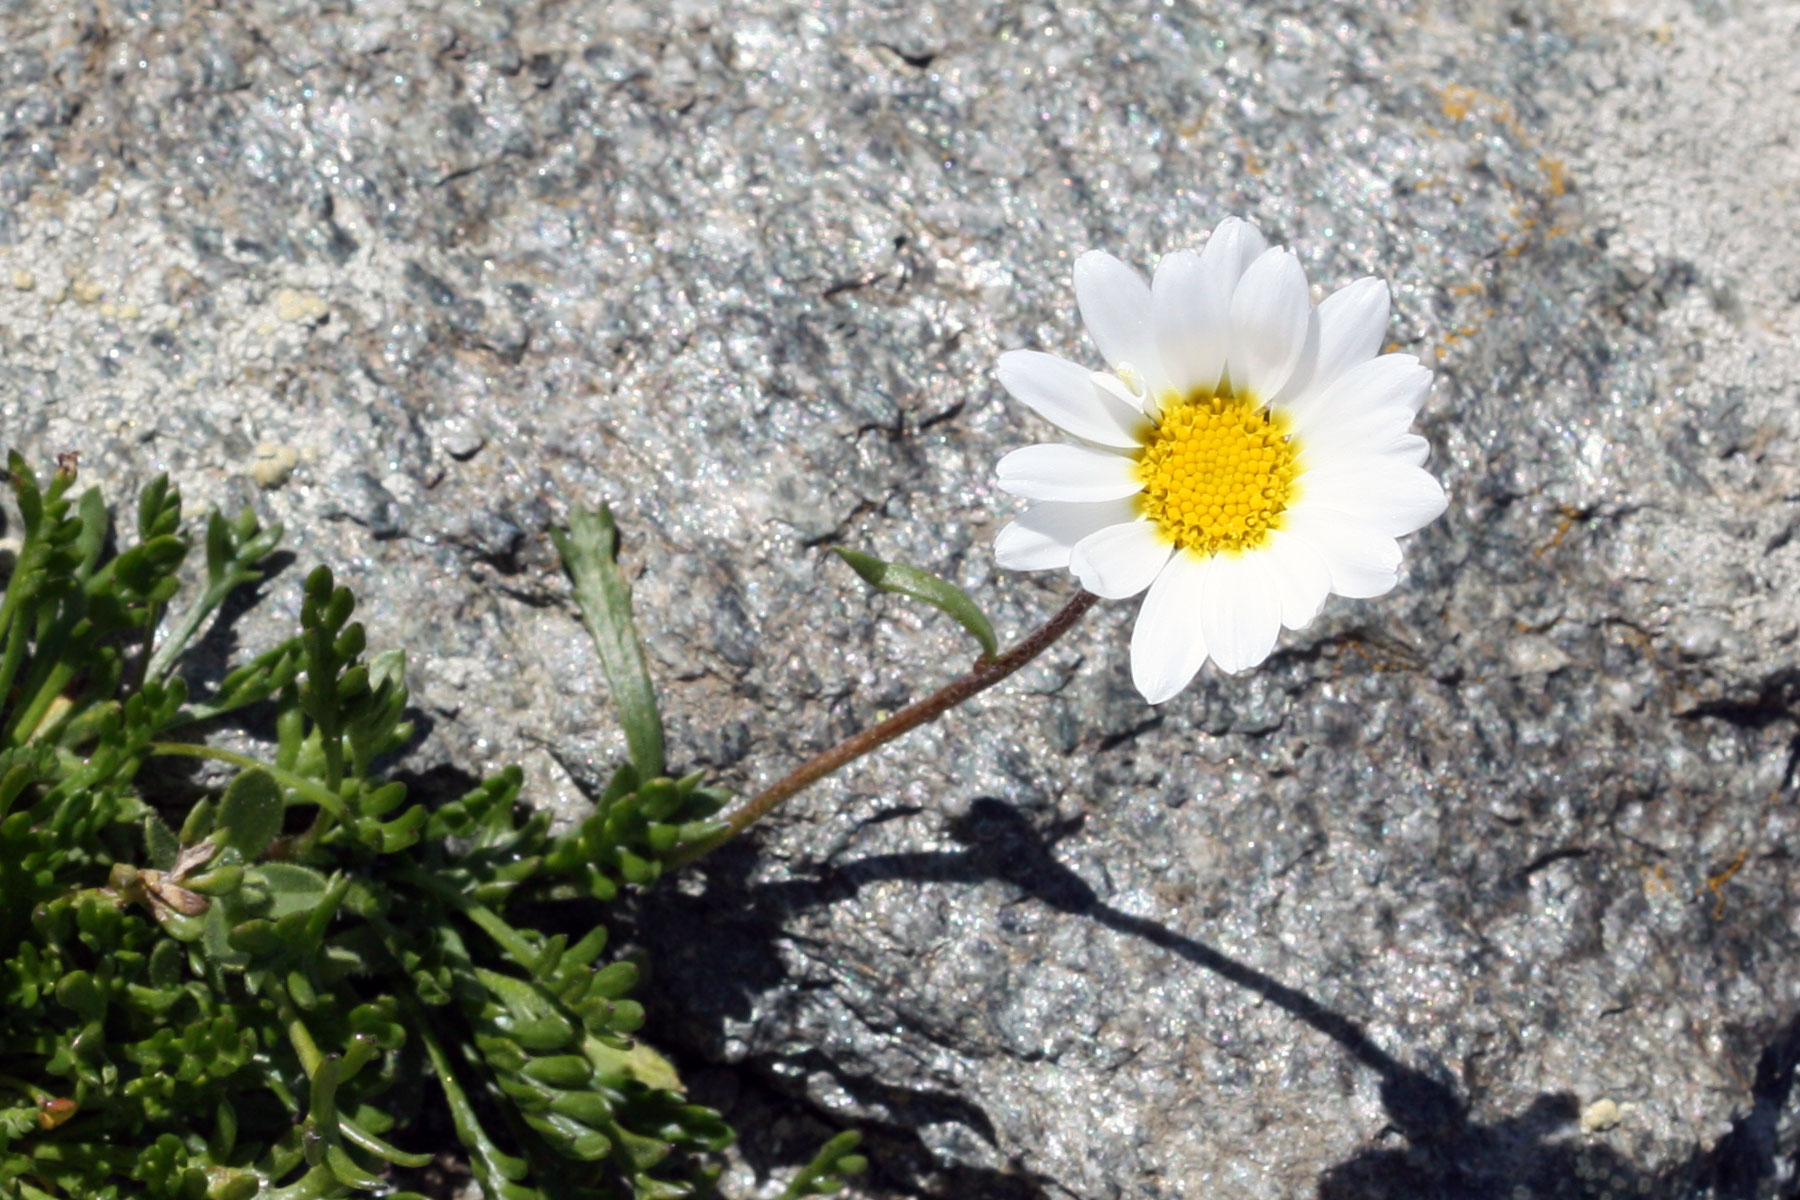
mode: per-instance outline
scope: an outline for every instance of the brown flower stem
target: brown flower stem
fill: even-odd
[[[726,819],[726,828],[710,839],[676,854],[664,862],[667,869],[687,864],[726,843],[795,794],[881,746],[930,721],[1004,679],[1045,651],[1071,628],[1099,598],[1082,590],[1047,622],[1001,655],[979,659],[973,668],[934,693],[811,758],[742,806]]]

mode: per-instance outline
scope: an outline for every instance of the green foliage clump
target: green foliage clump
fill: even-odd
[[[632,1036],[642,1021],[632,962],[605,960],[606,929],[592,925],[594,902],[655,877],[668,857],[716,834],[723,795],[690,778],[662,777],[660,720],[639,701],[630,713],[633,751],[655,759],[621,767],[588,820],[562,833],[517,804],[521,774],[510,768],[449,803],[416,803],[381,764],[412,737],[400,654],[368,655],[352,597],[323,567],[306,577],[299,632],[194,696],[175,672],[189,643],[234,589],[261,580],[281,534],[249,515],[207,518],[202,592],[162,645],[154,643],[190,548],[175,490],[162,478],[145,490],[128,547],[96,490],[72,499],[72,460],[43,486],[15,453],[7,467],[19,525],[0,611],[0,1195],[37,1200],[230,1200],[402,1195],[450,1129],[489,1200],[663,1199],[705,1192],[730,1133],[715,1113],[687,1101],[671,1065]],[[582,562],[607,611],[588,611],[627,670],[642,671],[608,522]],[[261,758],[207,744],[203,734],[231,720],[270,733]],[[195,782],[194,760],[226,764],[232,773],[222,789]]]

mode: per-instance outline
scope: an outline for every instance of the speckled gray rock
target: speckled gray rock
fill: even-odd
[[[568,812],[623,747],[544,532],[572,504],[616,504],[677,753],[745,790],[931,686],[967,651],[947,624],[864,592],[818,548],[839,538],[947,573],[1018,633],[1061,602],[1068,580],[999,576],[986,546],[1015,505],[990,484],[994,458],[1043,432],[991,382],[996,353],[1026,344],[1086,357],[1066,281],[1073,254],[1096,245],[1146,265],[1235,211],[1292,245],[1324,286],[1374,271],[1395,281],[1394,341],[1440,368],[1423,424],[1453,499],[1448,516],[1409,543],[1408,580],[1382,602],[1340,602],[1251,676],[1208,675],[1163,709],[1144,707],[1126,680],[1127,605],[1108,606],[1016,680],[797,800],[764,833],[642,901],[634,928],[658,959],[659,1033],[747,1135],[729,1190],[748,1197],[830,1124],[871,1131],[877,1195],[965,1198],[1791,1195],[1800,1140],[1800,900],[1795,785],[1800,496],[1800,208],[1794,204],[1800,13],[1792,4],[1480,2],[1108,5],[408,3],[0,1],[0,439],[41,459],[67,448],[115,492],[167,469],[196,503],[248,504],[288,525],[299,565],[327,560],[363,595],[372,644],[407,646],[426,737],[412,761],[472,773],[523,760],[537,801]],[[293,616],[294,570],[233,631],[250,646]]]

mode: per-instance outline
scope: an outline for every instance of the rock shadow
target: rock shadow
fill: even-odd
[[[779,945],[787,936],[783,921],[794,912],[846,899],[854,893],[839,877],[755,885],[748,881],[758,865],[757,849],[746,841],[727,845],[703,860],[701,891],[665,885],[636,895],[609,912],[607,922],[621,946],[644,949],[651,967],[636,994],[647,1014],[646,1037],[673,1056],[684,1076],[700,1081],[695,1098],[721,1108],[740,1133],[736,1151],[762,1180],[786,1174],[808,1161],[836,1126],[861,1130],[872,1174],[857,1186],[872,1197],[950,1200],[1048,1200],[1053,1191],[1021,1165],[1002,1170],[943,1160],[918,1132],[935,1124],[956,1123],[992,1144],[997,1136],[985,1111],[948,1092],[909,1088],[852,1071],[811,1047],[743,1062],[725,1044],[723,1031],[730,1023],[753,1020],[764,997],[778,993],[786,980]],[[820,1111],[806,1098],[803,1077],[822,1073],[866,1106],[891,1112],[889,1122],[854,1121]],[[737,1077],[722,1085],[718,1075]]]
[[[1486,1124],[1471,1118],[1471,1103],[1450,1081],[1406,1063],[1377,1043],[1356,1021],[1304,992],[1183,933],[1107,905],[1083,879],[1055,858],[1054,845],[1080,827],[1079,820],[1044,831],[1011,805],[984,797],[949,830],[965,850],[876,856],[839,865],[832,874],[835,890],[805,883],[775,902],[781,908],[828,890],[853,892],[870,883],[891,879],[972,883],[999,879],[1058,912],[1093,921],[1126,936],[1141,939],[1256,995],[1340,1046],[1352,1059],[1377,1077],[1379,1099],[1390,1124],[1381,1136],[1395,1145],[1378,1145],[1326,1170],[1317,1182],[1320,1200],[1411,1200],[1441,1196],[1469,1200],[1657,1196],[1659,1182],[1608,1146],[1588,1143],[1577,1130],[1578,1102],[1568,1094],[1542,1094],[1518,1113]]]
[[[947,883],[1002,881],[1055,911],[1095,922],[1123,935],[1143,940],[1262,998],[1333,1042],[1376,1078],[1380,1102],[1389,1123],[1370,1146],[1319,1174],[1318,1200],[1564,1200],[1710,1198],[1714,1200],[1800,1200],[1800,1156],[1780,1138],[1800,1070],[1800,1013],[1775,1034],[1757,1064],[1751,1107],[1720,1141],[1665,1169],[1649,1169],[1579,1129],[1579,1103],[1571,1093],[1542,1093],[1514,1113],[1484,1121],[1472,1116],[1473,1104],[1453,1080],[1414,1067],[1376,1042],[1358,1022],[1301,990],[1158,922],[1115,909],[1054,855],[1055,844],[1081,827],[1079,819],[1045,830],[1009,804],[983,797],[949,827],[961,850],[878,855],[826,866],[817,877],[750,886],[753,853],[734,846],[707,861],[705,893],[678,898],[662,888],[642,915],[652,927],[672,919],[693,937],[697,920],[711,929],[686,944],[727,948],[702,971],[714,996],[700,1006],[708,1017],[748,1015],[758,994],[776,984],[783,919],[792,912],[849,898],[870,884],[887,880]],[[718,905],[729,895],[732,909],[721,930]],[[1048,1181],[1032,1180],[1023,1194],[1036,1194]],[[688,996],[687,1018],[701,1016]]]

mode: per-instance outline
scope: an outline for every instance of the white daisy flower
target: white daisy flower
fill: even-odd
[[[1228,217],[1198,252],[1181,251],[1162,258],[1150,283],[1111,255],[1090,251],[1077,260],[1073,279],[1083,323],[1111,370],[1099,373],[1047,353],[1015,350],[1000,357],[997,374],[1006,391],[1075,440],[1013,450],[997,464],[999,486],[1036,503],[997,536],[999,564],[1017,570],[1069,569],[1090,592],[1117,600],[1146,591],[1130,646],[1133,682],[1153,705],[1179,694],[1208,659],[1232,674],[1256,666],[1272,652],[1280,627],[1302,629],[1319,614],[1329,593],[1364,599],[1393,588],[1402,556],[1395,538],[1416,531],[1446,510],[1445,491],[1423,467],[1429,447],[1410,427],[1430,387],[1431,373],[1411,355],[1378,353],[1389,314],[1388,286],[1377,277],[1358,280],[1313,307],[1304,271],[1290,250],[1270,247],[1253,224]]]

